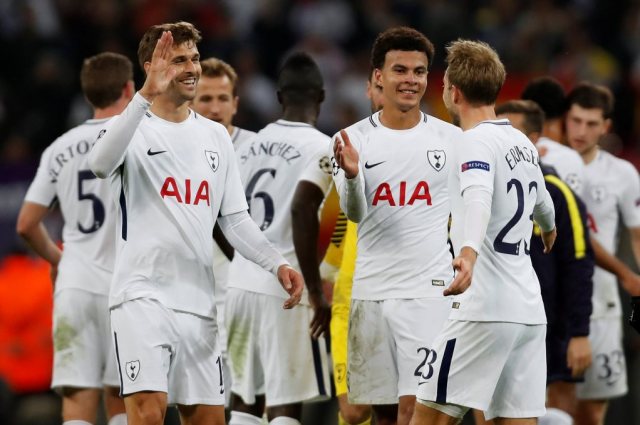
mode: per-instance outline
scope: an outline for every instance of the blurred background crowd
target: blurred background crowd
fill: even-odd
[[[325,78],[326,98],[317,126],[329,135],[369,114],[369,103],[364,94],[369,68],[369,50],[377,33],[393,25],[410,25],[424,32],[436,46],[436,57],[431,70],[424,109],[437,116],[447,119],[441,100],[444,45],[458,37],[484,39],[497,49],[508,70],[508,80],[500,99],[518,98],[522,88],[531,77],[550,74],[569,88],[581,79],[608,85],[616,95],[614,130],[607,141],[608,148],[639,166],[640,108],[640,0],[227,0],[0,0],[0,209],[0,376],[5,374],[13,393],[28,394],[48,388],[48,374],[34,369],[50,367],[50,336],[45,332],[50,315],[50,301],[28,305],[35,295],[48,288],[47,268],[24,255],[24,248],[15,233],[15,221],[27,187],[34,175],[40,154],[57,136],[90,117],[90,109],[81,95],[78,75],[83,58],[107,50],[123,53],[136,62],[137,42],[148,27],[157,23],[185,20],[194,23],[204,36],[199,48],[203,58],[214,56],[229,62],[239,73],[240,109],[235,121],[238,126],[257,131],[280,114],[273,84],[280,60],[291,50],[307,50],[318,62]],[[614,424],[640,424],[640,339],[628,334],[627,345],[632,393],[612,406],[611,416],[625,419]],[[23,347],[6,344],[13,332],[22,331],[35,322],[43,331],[31,335]],[[54,217],[49,224],[54,232],[60,222]],[[141,71],[136,70],[137,87],[141,87]],[[4,329],[9,322],[16,323],[16,329]],[[0,413],[4,402],[0,396]]]

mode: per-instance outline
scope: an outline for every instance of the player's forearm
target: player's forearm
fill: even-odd
[[[311,294],[322,294],[321,278],[318,265],[318,249],[317,251],[319,228],[319,223],[316,203],[306,202],[295,202],[292,206],[292,226],[293,240],[296,254],[307,288]]]
[[[637,267],[640,267],[640,228],[630,228],[631,244],[632,249],[636,263]]]
[[[340,205],[342,210],[351,221],[358,223],[363,219],[367,212],[367,203],[364,188],[364,179],[361,170],[353,179],[344,178],[342,181],[336,183],[337,188],[340,200]]]
[[[564,264],[558,271],[559,281],[560,285],[562,310],[566,311],[567,317],[567,331],[570,336],[587,336],[589,332],[590,317],[592,312],[593,274],[593,261],[590,257],[579,260],[575,260],[568,264]]]
[[[50,237],[45,227],[41,222],[28,228],[18,228],[18,233],[34,252],[51,264],[55,266],[59,263],[62,253],[60,249]]]
[[[95,175],[100,178],[107,178],[115,171],[120,164],[128,146],[140,122],[149,108],[151,104],[144,98],[140,94],[136,94],[122,114],[114,118],[109,124],[109,128],[96,142],[93,147],[88,159],[90,168]]]
[[[626,264],[610,253],[592,236],[590,239],[594,253],[596,265],[613,274],[620,279],[622,279],[632,271]]]
[[[246,210],[238,213],[219,217],[218,222],[226,238],[236,251],[249,260],[259,265],[266,270],[276,274],[279,266],[288,264],[287,260],[280,254],[264,235],[249,215]]]
[[[552,198],[546,188],[544,186],[537,190],[541,190],[539,202],[537,202],[534,208],[533,215],[534,220],[537,222],[543,232],[551,232],[555,227],[555,210]]]
[[[461,247],[470,247],[476,254],[479,253],[485,236],[491,214],[492,196],[491,191],[479,186],[471,186],[464,191],[463,196],[464,207],[463,240]]]

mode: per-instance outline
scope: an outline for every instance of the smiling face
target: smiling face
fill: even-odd
[[[222,124],[230,130],[233,117],[237,113],[238,97],[233,94],[234,86],[227,75],[222,75],[218,77],[212,77],[202,76],[197,84],[196,96],[192,104],[192,108],[197,112],[205,117]]]
[[[386,53],[383,68],[374,70],[375,76],[375,81],[382,89],[384,107],[393,107],[405,112],[415,108],[419,108],[420,102],[426,90],[427,85],[428,63],[427,55],[424,52],[414,51],[391,50]]]
[[[186,42],[179,45],[174,44],[172,48],[170,61],[172,65],[179,67],[180,70],[167,89],[166,94],[180,103],[193,100],[196,95],[196,89],[198,81],[201,75],[200,56],[195,42]]]

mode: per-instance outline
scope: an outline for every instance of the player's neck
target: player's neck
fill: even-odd
[[[318,112],[317,108],[287,108],[285,107],[283,111],[282,119],[293,122],[299,122],[309,124],[315,127],[317,120]]]
[[[189,115],[189,102],[185,101],[180,102],[161,95],[155,99],[150,108],[150,111],[155,115],[167,121],[178,123],[187,119]]]
[[[109,118],[122,113],[122,112],[127,106],[131,99],[123,96],[112,104],[104,108],[94,108],[93,119],[104,119]]]
[[[597,157],[599,150],[598,146],[597,145],[592,148],[580,154],[582,158],[584,163],[587,164],[591,163]]]
[[[460,113],[460,125],[463,131],[471,129],[481,122],[489,120],[495,120],[496,116],[494,106],[493,104],[476,107],[465,103],[465,104],[460,105],[459,115]]]
[[[385,127],[396,130],[401,130],[410,129],[416,126],[422,118],[422,113],[418,106],[407,111],[403,111],[397,108],[388,107],[383,109],[380,113],[379,117],[380,121]]]
[[[228,132],[230,136],[232,136],[235,128],[234,126],[230,124],[226,127]]]
[[[557,142],[561,142],[563,135],[563,127],[561,119],[551,119],[544,122],[542,136]]]

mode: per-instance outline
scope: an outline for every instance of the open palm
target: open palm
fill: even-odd
[[[165,91],[173,79],[180,71],[179,66],[171,62],[172,57],[173,39],[172,35],[170,31],[165,31],[158,40],[153,52],[150,64],[146,69],[147,75],[144,85],[140,92],[147,100],[151,100]]]

